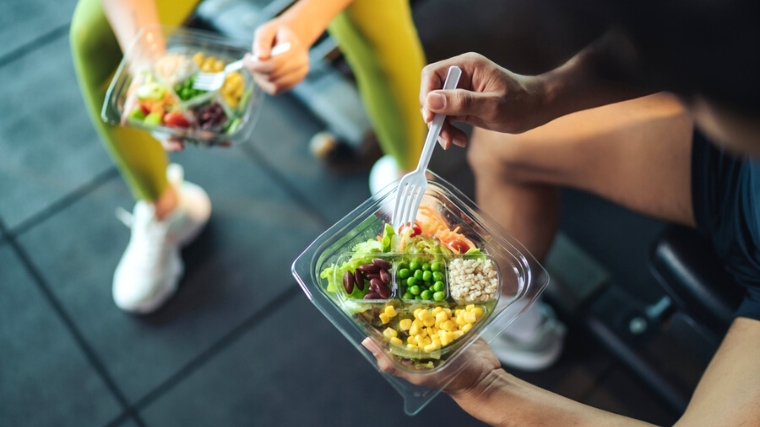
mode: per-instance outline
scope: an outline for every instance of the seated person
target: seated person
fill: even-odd
[[[738,57],[729,63],[721,61],[723,53],[699,48],[700,55],[678,57],[692,67],[674,66],[653,47],[632,36],[635,31],[613,31],[563,65],[539,76],[519,76],[476,54],[466,54],[425,67],[420,99],[428,122],[436,112],[476,125],[470,158],[478,180],[478,203],[540,256],[547,250],[556,227],[556,185],[566,185],[589,191],[644,214],[695,228],[708,237],[728,270],[747,292],[728,332],[697,387],[689,405],[677,425],[700,426],[756,425],[760,415],[760,319],[760,181],[760,126],[757,120],[760,99],[754,79],[703,79],[705,68],[736,76],[759,65],[756,49],[732,50]],[[501,369],[498,359],[481,340],[468,351],[470,364],[444,389],[470,414],[492,425],[606,425],[635,426],[648,424],[572,401],[514,378]],[[457,91],[439,90],[449,65],[461,66],[464,76]],[[469,143],[465,134],[448,123],[439,140],[445,148]],[[393,373],[392,365],[369,339],[364,343],[377,357],[381,369]],[[665,47],[688,39],[661,29],[658,38]],[[410,381],[436,387],[435,378],[408,377]],[[745,15],[733,8],[728,15],[746,25]],[[632,76],[631,69],[650,72]],[[748,26],[735,31],[743,37]],[[678,94],[654,93],[663,89]],[[686,23],[678,31],[692,28]]]
[[[159,308],[175,293],[184,270],[180,252],[181,247],[190,243],[199,233],[210,217],[211,207],[209,198],[205,191],[197,185],[184,181],[182,168],[178,165],[169,165],[168,157],[161,143],[148,133],[137,129],[106,124],[99,116],[109,83],[122,58],[122,53],[141,28],[162,23],[168,25],[179,25],[186,20],[198,2],[194,0],[175,2],[157,2],[150,0],[80,0],[76,7],[70,28],[70,41],[74,65],[86,108],[102,142],[118,167],[136,200],[132,215],[125,215],[131,231],[130,241],[115,270],[112,287],[115,304],[123,310],[136,313],[149,313]]]

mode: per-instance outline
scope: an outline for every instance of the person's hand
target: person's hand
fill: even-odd
[[[247,55],[244,59],[244,65],[251,73],[255,82],[267,93],[271,95],[279,94],[290,90],[305,78],[309,69],[309,46],[297,32],[289,27],[286,21],[276,18],[258,27],[254,35],[253,48],[253,55]],[[271,55],[272,47],[290,42],[290,49],[276,56]]]
[[[429,124],[437,112],[448,116],[438,140],[444,149],[448,149],[452,144],[463,147],[467,145],[467,136],[463,131],[453,126],[452,122],[459,121],[490,130],[509,133],[521,133],[540,124],[541,119],[537,114],[543,101],[543,88],[538,78],[524,76],[513,73],[499,66],[485,57],[475,53],[468,53],[428,65],[423,69],[420,96],[423,118]],[[451,65],[457,65],[463,70],[457,90],[440,90],[445,80],[448,70]]]
[[[462,395],[482,392],[487,385],[487,379],[492,372],[501,370],[501,365],[498,359],[485,342],[481,339],[476,340],[470,347],[439,374],[433,375],[415,375],[396,368],[393,362],[377,345],[372,339],[366,338],[361,344],[370,351],[376,359],[380,370],[385,373],[402,378],[413,384],[431,388],[443,388],[442,390],[453,397]],[[449,372],[461,371],[446,385],[441,383],[449,379]]]

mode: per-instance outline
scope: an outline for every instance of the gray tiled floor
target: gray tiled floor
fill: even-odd
[[[132,198],[91,127],[79,95],[69,53],[66,27],[76,1],[0,2],[0,98],[15,102],[0,104],[0,312],[0,426],[136,426],[361,425],[478,425],[446,396],[439,396],[413,420],[402,413],[401,398],[304,297],[290,273],[290,263],[316,236],[369,196],[366,172],[347,176],[332,175],[309,154],[307,140],[323,126],[290,97],[268,98],[253,140],[230,150],[190,148],[171,157],[184,166],[187,178],[208,190],[214,209],[210,225],[183,254],[187,267],[178,295],[164,308],[153,315],[138,317],[122,313],[112,304],[110,279],[128,238],[128,230],[113,217],[115,207],[131,208]],[[546,372],[516,375],[568,397],[653,422],[672,423],[674,416],[570,319],[570,340],[561,362]],[[601,223],[606,206],[584,196],[567,193],[569,217],[563,225],[570,233],[583,234],[584,218]],[[436,169],[470,195],[473,180],[460,149],[435,154]],[[641,249],[658,226],[635,217],[612,216],[605,228],[616,229],[618,221],[642,221],[638,227],[648,230],[627,248]],[[631,268],[623,258],[609,258],[615,273]],[[437,29],[421,26],[422,35],[431,38]]]

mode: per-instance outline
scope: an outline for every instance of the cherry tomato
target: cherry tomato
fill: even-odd
[[[181,112],[177,111],[173,111],[165,114],[163,119],[166,126],[175,127],[185,128],[190,126],[190,122],[188,120]]]
[[[147,115],[151,113],[151,105],[153,104],[149,104],[145,102],[141,102],[140,104],[139,102],[139,106],[142,111],[143,115],[147,116]]]
[[[468,244],[460,240],[456,239],[455,239],[448,243],[449,248],[456,252],[460,254],[467,252],[470,248]]]
[[[421,234],[421,230],[420,226],[416,223],[411,226],[412,231],[409,237],[413,237],[418,235]],[[405,228],[408,228],[408,225],[402,225],[403,226],[400,226],[398,231],[399,235]]]

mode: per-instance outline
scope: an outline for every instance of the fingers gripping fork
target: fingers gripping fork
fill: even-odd
[[[396,231],[406,224],[414,224],[420,204],[427,186],[426,170],[432,155],[446,116],[442,114],[436,114],[427,135],[417,168],[400,179],[397,187],[395,204],[391,220]],[[456,89],[461,74],[461,68],[452,65],[449,69],[442,90]]]

